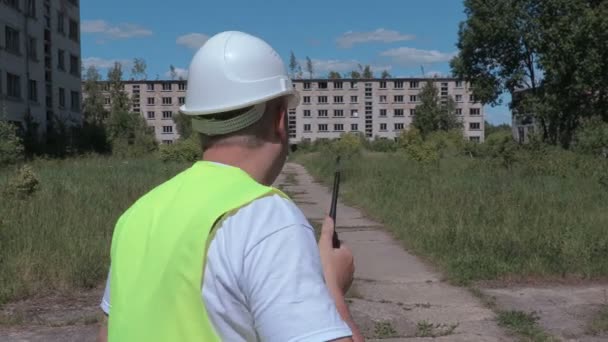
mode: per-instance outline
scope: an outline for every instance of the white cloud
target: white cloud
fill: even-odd
[[[192,49],[197,49],[201,47],[209,38],[209,36],[204,34],[198,33],[190,33],[178,37],[175,42],[179,45],[182,45]]]
[[[359,70],[360,63],[364,68],[365,64],[355,60],[342,60],[332,59],[328,60],[312,59],[313,69],[315,76],[322,76],[330,71],[345,72],[349,72],[353,70]],[[389,65],[370,65],[372,71],[376,72],[380,72],[384,70],[390,70],[393,68]],[[306,60],[299,61],[299,62],[305,75],[306,75]]]
[[[109,39],[125,39],[130,38],[150,36],[152,35],[152,31],[136,24],[124,23],[113,25],[104,20],[84,20],[81,25],[81,32],[86,33],[97,34]]]
[[[386,57],[390,57],[395,64],[407,65],[428,64],[447,62],[457,55],[457,52],[445,53],[434,50],[424,50],[406,47],[401,47],[384,51],[379,55]]]
[[[96,57],[86,57],[88,58],[83,58],[82,62],[84,67],[87,68],[90,66],[94,66],[99,69],[105,69],[109,68],[113,66],[116,61],[122,64],[123,73],[128,72],[127,68],[129,68],[132,60],[122,59],[107,59]]]
[[[176,79],[187,79],[188,77],[188,70],[183,68],[176,67],[175,70],[176,75]],[[169,70],[163,75],[168,79],[170,79],[172,75],[171,74],[171,70]]]
[[[364,32],[357,32],[349,31],[343,34],[336,40],[338,47],[345,48],[349,48],[356,44],[375,42],[389,43],[401,41],[407,41],[415,39],[415,35],[404,34],[397,31],[380,28],[374,31]]]

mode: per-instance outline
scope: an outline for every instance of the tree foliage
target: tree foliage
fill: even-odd
[[[419,94],[421,103],[416,108],[416,113],[412,125],[419,130],[422,135],[425,136],[432,132],[441,130],[446,131],[463,126],[454,114],[455,104],[452,98],[448,98],[445,102],[440,99],[438,90],[432,81],[427,81]]]
[[[308,73],[310,78],[312,79],[314,74],[314,67],[311,59],[307,55],[306,60],[306,70]]]
[[[290,56],[290,60],[289,65],[290,73],[292,78],[297,78],[299,69],[301,72],[301,69],[296,57],[293,51],[291,51]]]
[[[329,71],[328,75],[328,79],[341,79],[342,77],[340,73],[332,70],[333,71]]]
[[[382,79],[387,79],[392,77],[392,75],[387,71],[389,70],[383,70],[381,76]]]
[[[137,80],[147,79],[147,75],[146,71],[147,65],[144,59],[142,58],[134,58],[133,63],[133,65],[131,69],[131,75],[133,79],[139,79]]]

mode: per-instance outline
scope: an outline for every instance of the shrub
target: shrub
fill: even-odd
[[[196,139],[196,134],[187,139],[178,141],[173,144],[169,145],[162,145],[160,149],[160,158],[163,162],[167,162],[171,161],[176,162],[194,162],[200,159],[202,151],[199,143]]]
[[[368,145],[369,150],[377,152],[395,152],[397,149],[397,144],[395,140],[384,138],[377,137],[372,141],[371,141]]]
[[[603,156],[608,158],[608,123],[605,122],[598,118],[591,118],[593,119],[586,120],[577,131],[575,135],[574,149],[581,153],[590,154],[598,156]]]
[[[5,121],[0,121],[0,167],[1,167],[16,163],[23,158],[24,147],[22,141],[19,137],[17,133],[17,128],[12,124]]]
[[[339,139],[333,141],[329,150],[330,152],[340,156],[345,159],[351,159],[355,157],[360,155],[362,151],[363,143],[361,136],[357,134],[353,133],[347,133],[342,135]]]
[[[21,198],[25,198],[31,195],[38,190],[39,186],[39,181],[36,175],[28,165],[25,165],[18,169],[17,173],[10,179],[5,189],[5,195],[12,196]]]

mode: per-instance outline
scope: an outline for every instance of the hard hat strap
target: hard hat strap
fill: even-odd
[[[266,103],[261,103],[253,106],[252,109],[235,117],[223,120],[215,118],[211,118],[204,116],[196,116],[192,118],[192,129],[196,131],[210,136],[221,135],[236,132],[249,126],[261,119],[265,112],[266,108]]]

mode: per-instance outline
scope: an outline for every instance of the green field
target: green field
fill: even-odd
[[[516,163],[507,169],[494,160],[459,157],[442,158],[437,164],[424,164],[409,160],[403,151],[395,153],[366,153],[343,164],[343,187],[346,200],[362,208],[366,213],[382,222],[411,250],[430,259],[442,269],[452,281],[462,284],[477,280],[572,277],[592,278],[608,276],[608,187],[605,183],[606,161],[581,158],[567,153],[561,160],[551,155]],[[316,177],[329,184],[333,175],[334,165],[333,156],[320,153],[308,153],[295,157]]]
[[[121,213],[142,195],[188,166],[184,164],[163,163],[155,159],[139,160],[126,160],[98,157],[63,160],[40,160],[30,164],[40,183],[38,191],[28,198],[20,199],[3,194],[0,201],[0,303],[27,297],[33,294],[39,295],[51,292],[69,292],[76,289],[90,288],[102,284],[108,268],[110,243],[114,224]],[[4,188],[14,172],[5,170],[0,173],[0,191]]]

